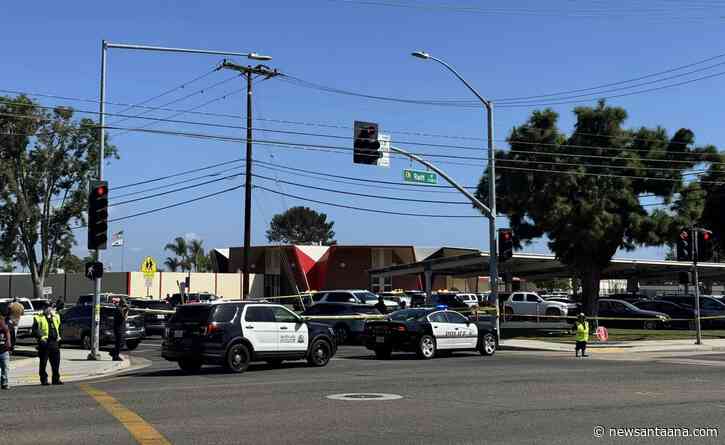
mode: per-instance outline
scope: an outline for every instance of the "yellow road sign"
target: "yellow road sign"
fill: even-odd
[[[157,266],[155,261],[153,257],[147,256],[142,262],[140,267],[140,271],[147,277],[153,277],[157,270]]]

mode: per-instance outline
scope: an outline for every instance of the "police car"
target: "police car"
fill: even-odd
[[[334,332],[327,325],[306,321],[282,305],[266,303],[222,300],[213,302],[181,305],[176,308],[176,313],[168,320],[161,356],[168,360],[177,362],[180,368],[187,372],[197,372],[204,364],[221,365],[235,373],[243,373],[252,361],[264,361],[277,366],[284,360],[307,360],[310,365],[320,367],[327,364],[336,351]]]
[[[497,346],[497,338],[495,329],[490,321],[471,321],[460,313],[449,310],[443,306],[437,307],[404,309],[390,314],[385,321],[370,321],[366,325],[363,343],[367,348],[374,351],[377,358],[388,359],[393,351],[415,352],[422,359],[430,359],[437,355],[454,351],[475,350],[486,356],[495,354]]]

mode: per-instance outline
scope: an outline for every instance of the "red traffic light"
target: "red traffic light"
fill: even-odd
[[[105,186],[100,186],[96,188],[96,193],[98,196],[102,196],[106,194],[107,190]]]
[[[508,241],[511,237],[511,232],[506,231],[502,233],[504,240]]]
[[[711,238],[711,233],[709,232],[703,232],[703,240],[705,241],[709,241]]]

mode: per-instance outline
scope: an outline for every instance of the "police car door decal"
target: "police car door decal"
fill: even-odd
[[[436,312],[428,316],[431,326],[434,338],[435,336],[437,349],[449,349],[454,347],[453,333],[454,329],[453,325],[447,322],[447,320],[443,312]]]
[[[304,323],[294,314],[287,309],[281,306],[274,306],[273,309],[279,332],[278,351],[306,351],[308,346],[309,338],[308,326]]]

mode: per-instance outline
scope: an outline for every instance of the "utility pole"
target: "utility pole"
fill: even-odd
[[[222,63],[221,68],[231,69],[242,73],[246,79],[247,87],[246,138],[245,177],[244,224],[243,271],[242,296],[242,300],[248,298],[250,285],[249,274],[249,259],[251,247],[251,217],[252,211],[251,207],[252,195],[252,158],[253,154],[252,111],[253,75],[257,74],[269,78],[273,77],[279,74],[276,69],[271,69],[263,65],[251,66],[245,66],[237,64],[225,59]]]
[[[693,270],[695,294],[695,304],[696,326],[696,345],[702,345],[701,322],[700,306],[699,295],[699,281],[697,264],[698,256],[698,247],[699,233],[701,229],[693,227],[691,233],[693,242],[691,252],[692,252]]]

